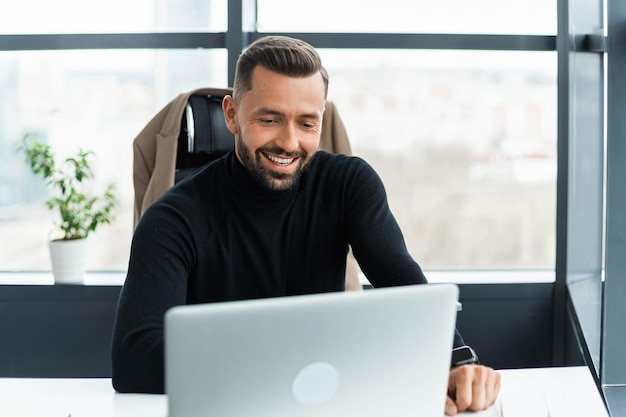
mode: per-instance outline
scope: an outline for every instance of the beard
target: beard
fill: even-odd
[[[245,145],[244,140],[240,137],[236,144],[237,153],[241,159],[242,164],[246,167],[256,182],[266,189],[275,192],[286,191],[294,187],[298,180],[309,164],[312,158],[308,153],[303,150],[299,150],[295,152],[284,152],[281,148],[268,146],[256,149],[254,153]],[[268,153],[282,156],[286,158],[297,158],[298,167],[291,173],[282,173],[271,170],[261,163],[262,153]]]

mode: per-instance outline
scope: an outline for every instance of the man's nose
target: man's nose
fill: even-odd
[[[278,139],[278,145],[286,152],[295,152],[299,147],[299,139],[297,127],[292,123],[287,123],[282,130],[279,138]]]

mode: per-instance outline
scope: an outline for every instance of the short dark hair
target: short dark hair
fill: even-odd
[[[248,91],[252,89],[252,73],[256,66],[260,65],[271,71],[293,77],[305,77],[320,72],[324,82],[326,97],[329,80],[327,70],[323,67],[319,53],[309,44],[301,40],[285,36],[267,36],[257,40],[248,46],[241,54],[237,62],[233,90],[233,97],[238,101]]]

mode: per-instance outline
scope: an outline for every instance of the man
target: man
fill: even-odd
[[[237,64],[233,94],[224,98],[223,109],[228,128],[235,135],[235,149],[171,189],[148,209],[137,226],[133,240],[127,278],[120,297],[113,338],[113,385],[120,392],[164,392],[163,316],[167,309],[176,305],[316,293],[344,290],[346,254],[349,245],[369,281],[376,287],[427,283],[420,267],[409,255],[401,232],[389,208],[383,184],[372,168],[362,159],[317,151],[328,86],[328,76],[316,51],[305,42],[287,37],[272,36],[258,40],[243,52]],[[492,368],[476,365],[465,365],[451,370],[446,412],[451,415],[464,410],[481,410],[493,404],[499,391],[499,375]],[[464,343],[457,333],[455,347]]]

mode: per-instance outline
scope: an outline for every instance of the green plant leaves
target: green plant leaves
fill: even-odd
[[[109,224],[113,218],[113,209],[117,203],[114,193],[114,186],[110,184],[101,196],[89,196],[84,191],[85,185],[84,180],[93,179],[94,175],[89,163],[89,158],[95,154],[90,151],[79,150],[76,155],[65,159],[61,165],[57,165],[50,146],[36,142],[29,143],[25,134],[18,149],[24,154],[32,172],[44,178],[55,195],[45,202],[49,210],[58,210],[60,222],[56,224],[64,234],[64,240],[85,238],[101,224]]]

